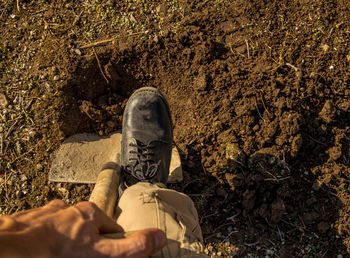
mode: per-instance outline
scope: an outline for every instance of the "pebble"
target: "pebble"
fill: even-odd
[[[322,50],[325,52],[327,52],[329,49],[329,45],[325,44],[321,45]]]
[[[20,180],[22,181],[26,181],[27,180],[27,176],[23,174],[20,175]]]
[[[59,76],[57,75],[55,75],[53,79],[54,81],[58,81],[59,80]]]
[[[80,50],[81,49],[76,48],[75,50],[74,48],[74,52],[78,55],[81,56],[82,54]]]
[[[6,108],[8,104],[8,101],[6,97],[3,93],[0,93],[0,107],[2,108]]]
[[[47,91],[51,91],[52,90],[51,85],[47,82],[45,82],[44,85]]]
[[[37,170],[41,171],[43,169],[43,165],[40,163],[39,162],[36,166]]]
[[[266,255],[273,255],[274,253],[274,251],[269,249],[266,250]]]

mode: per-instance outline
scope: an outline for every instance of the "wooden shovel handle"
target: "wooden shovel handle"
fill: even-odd
[[[116,202],[118,198],[118,189],[120,181],[120,173],[121,169],[118,165],[114,167],[116,168],[111,168],[103,169],[99,174],[94,188],[91,194],[89,201],[93,202],[102,210],[106,213],[106,215],[114,219],[114,214]]]
[[[114,214],[117,198],[118,200],[118,189],[120,181],[120,175],[121,169],[119,165],[117,165],[112,168],[107,168],[102,170],[98,176],[95,186],[90,196],[89,201],[93,202],[110,217],[114,220]],[[125,232],[106,234],[101,235],[106,238],[115,239],[119,239],[128,237],[137,231],[131,231],[129,232]]]

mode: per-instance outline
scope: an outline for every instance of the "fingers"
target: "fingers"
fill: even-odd
[[[97,244],[95,248],[99,252],[104,255],[112,257],[129,257],[133,258],[140,257],[148,257],[160,250],[165,246],[166,242],[166,236],[164,232],[158,229],[147,229],[136,232],[128,238],[116,240],[106,239],[101,239]]]
[[[64,209],[68,207],[68,206],[64,201],[57,199],[55,200],[53,200],[49,202],[46,206],[55,207],[59,209]]]
[[[100,234],[108,233],[121,232],[123,231],[121,227],[118,225],[100,209],[93,203],[91,202],[81,202],[74,206],[81,212],[81,213],[84,218],[85,219],[89,220],[94,224],[95,224]]]

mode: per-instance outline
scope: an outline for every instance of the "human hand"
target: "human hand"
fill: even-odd
[[[90,202],[82,202],[70,207],[61,200],[54,200],[45,206],[38,208],[17,213],[10,216],[6,216],[0,217],[0,243],[1,257],[99,257],[148,257],[161,249],[166,244],[166,237],[163,231],[156,229],[147,229],[136,232],[129,237],[122,239],[111,239],[105,238],[100,234],[122,232],[121,227],[108,217],[94,204]]]

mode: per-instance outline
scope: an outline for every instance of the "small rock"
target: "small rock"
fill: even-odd
[[[82,54],[80,50],[81,49],[75,48],[74,51],[77,55],[81,56]]]
[[[327,100],[322,109],[319,115],[326,123],[330,123],[334,121],[336,114],[336,108],[335,108],[330,100]]]
[[[6,96],[2,93],[0,93],[0,107],[2,108],[6,108],[8,104],[8,102]]]
[[[59,76],[57,75],[55,75],[53,79],[54,81],[58,81],[59,80]]]
[[[36,169],[40,171],[44,168],[43,167],[41,163],[39,163],[36,165]]]
[[[45,85],[46,90],[50,92],[52,90],[51,86],[48,82],[44,82],[44,87]]]
[[[270,255],[269,256],[274,254],[274,251],[269,249],[266,250],[266,255]]]
[[[136,23],[137,22],[135,18],[132,14],[130,14],[130,18],[129,19],[132,23]]]
[[[26,175],[22,174],[20,176],[20,180],[22,181],[26,181],[27,179]]]
[[[329,45],[325,44],[321,45],[322,50],[325,52],[327,52],[329,48]]]

